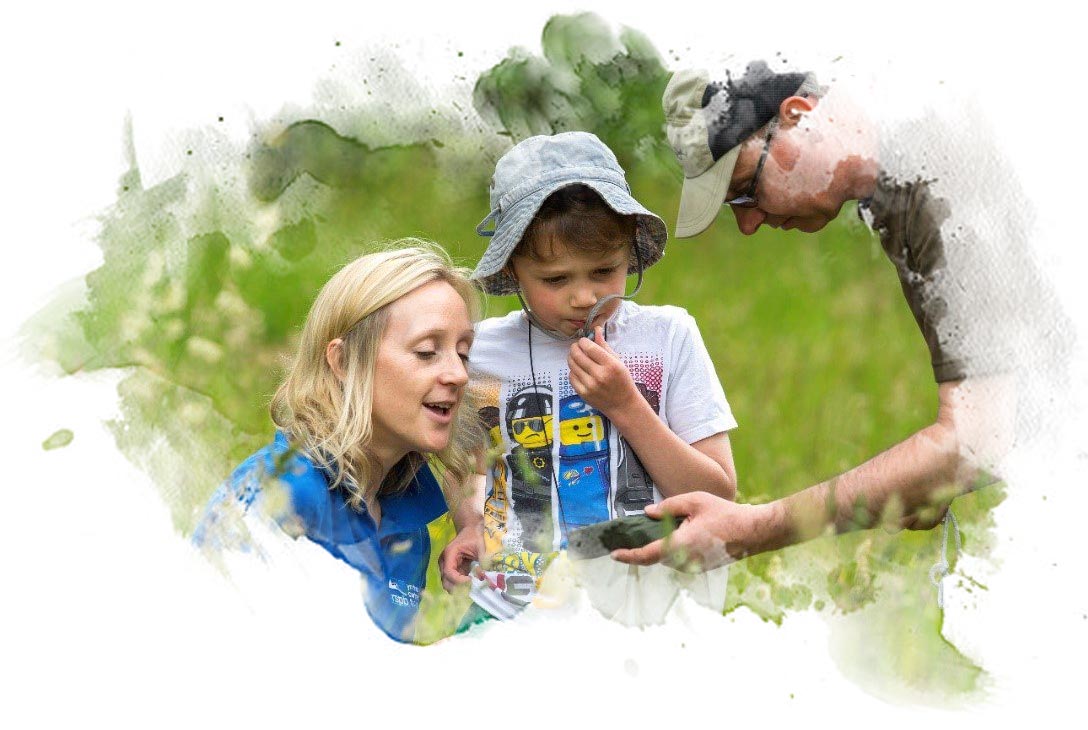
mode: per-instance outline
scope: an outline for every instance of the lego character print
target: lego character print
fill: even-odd
[[[509,509],[507,487],[507,471],[502,459],[497,459],[490,469],[492,475],[491,486],[484,503],[484,555],[493,556],[502,552],[503,546],[503,538],[506,533]],[[496,405],[488,405],[478,409],[478,414],[491,442],[492,450],[502,449],[503,439],[500,427],[499,410]]]
[[[510,475],[511,495],[522,530],[522,545],[525,550],[538,553],[550,553],[553,548],[552,487],[553,479],[553,402],[551,389],[546,386],[529,386],[514,393],[507,402],[506,423],[508,437],[514,444],[506,458]]]
[[[609,444],[609,425],[600,412],[589,405],[578,395],[569,395],[559,401],[560,433],[558,483],[557,487],[564,546],[569,529],[596,523],[610,519],[608,501],[610,489]]]

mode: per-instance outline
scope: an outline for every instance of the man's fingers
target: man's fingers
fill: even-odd
[[[630,549],[619,549],[612,551],[611,557],[616,560],[623,563],[642,566],[654,564],[660,562],[663,554],[664,544],[664,540],[657,540],[646,545],[640,548]]]
[[[689,492],[666,498],[660,503],[649,506],[646,511],[651,517],[659,518],[666,514],[681,518],[691,515],[696,508],[698,501],[697,492]],[[654,512],[649,511],[651,506]]]

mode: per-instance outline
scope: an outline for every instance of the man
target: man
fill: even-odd
[[[815,232],[837,216],[845,201],[859,200],[862,216],[880,236],[883,249],[898,271],[903,291],[930,350],[939,404],[935,422],[884,452],[839,476],[765,505],[737,504],[699,491],[671,498],[646,509],[648,515],[685,518],[668,540],[612,554],[623,563],[648,564],[663,560],[679,567],[703,569],[826,534],[879,526],[927,530],[940,522],[954,496],[994,481],[990,475],[1010,446],[1016,413],[1014,390],[1023,340],[1034,312],[1002,292],[1045,292],[1025,251],[1022,228],[1005,220],[1010,201],[980,198],[952,172],[944,176],[935,170],[957,153],[946,148],[976,130],[956,135],[936,123],[926,125],[928,138],[894,140],[843,94],[821,88],[811,74],[772,72],[764,62],[754,62],[741,78],[712,84],[704,73],[682,71],[672,77],[663,97],[668,136],[685,174],[676,231],[679,237],[697,236],[713,222],[723,204],[730,206],[740,232],[750,236],[761,226]],[[961,167],[971,175],[993,176],[988,189],[999,198],[1006,194],[999,171],[988,170],[982,157]],[[952,218],[948,197],[962,203],[960,217]],[[1007,287],[1010,270],[1021,280],[1019,286]]]

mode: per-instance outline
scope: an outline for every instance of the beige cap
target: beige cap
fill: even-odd
[[[684,171],[684,180],[676,226],[676,236],[689,237],[699,234],[713,222],[723,202],[740,150],[739,144],[715,161],[709,145],[709,134],[703,110],[703,98],[710,79],[705,70],[685,70],[674,74],[666,87],[662,101],[666,119],[666,135]]]
[[[662,99],[668,139],[683,169],[685,175],[675,233],[679,238],[698,235],[713,222],[724,201],[743,141],[776,117],[782,100],[794,95],[819,95],[820,90],[813,75],[797,72],[774,73],[764,61],[752,61],[742,76],[723,83],[712,83],[704,70],[686,70],[675,73],[670,79]]]

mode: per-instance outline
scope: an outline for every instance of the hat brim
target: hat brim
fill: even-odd
[[[638,247],[643,269],[648,268],[662,257],[667,239],[667,229],[663,220],[636,201],[627,190],[611,181],[582,177],[560,180],[520,200],[498,220],[495,231],[487,248],[471,277],[486,293],[494,295],[510,295],[519,292],[518,282],[508,273],[506,265],[530,223],[547,197],[561,188],[574,184],[583,184],[596,191],[609,207],[618,214],[639,216],[634,244]],[[628,273],[633,273],[636,267],[633,263]]]
[[[710,226],[716,217],[724,201],[740,151],[742,145],[737,145],[720,158],[702,174],[692,178],[684,178],[676,226],[676,236],[683,238],[696,236]]]

